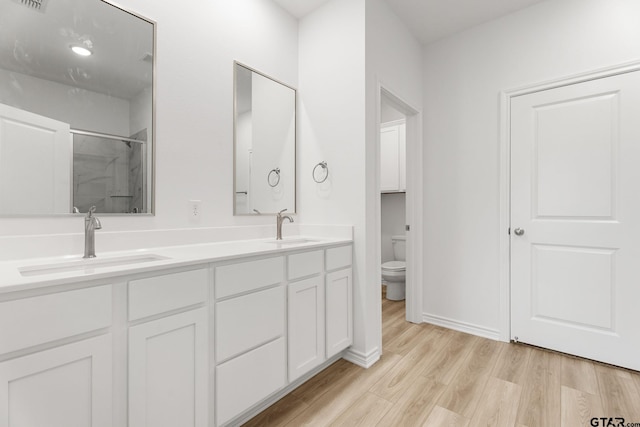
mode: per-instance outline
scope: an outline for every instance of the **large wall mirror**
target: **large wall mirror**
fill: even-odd
[[[114,214],[153,214],[155,23],[101,0],[0,0],[0,216],[49,215],[84,213],[92,206],[96,206],[96,212]]]
[[[295,193],[296,189],[295,181],[296,173],[295,165],[296,153],[296,90],[246,66],[235,62],[234,66],[235,76],[234,107],[234,148],[235,168],[234,191],[234,211],[235,215],[254,214],[272,214],[287,208],[287,213],[295,213],[296,207]]]

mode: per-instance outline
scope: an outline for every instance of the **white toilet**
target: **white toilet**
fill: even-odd
[[[387,285],[386,298],[390,300],[405,300],[405,289],[406,267],[405,260],[406,236],[402,235],[392,236],[392,241],[394,257],[394,261],[389,261],[382,264],[382,277],[383,283]]]

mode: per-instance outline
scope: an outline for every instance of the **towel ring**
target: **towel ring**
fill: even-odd
[[[317,183],[322,183],[326,181],[329,175],[329,170],[326,161],[320,161],[314,168],[312,172],[312,176],[314,181]],[[320,179],[316,178],[316,171],[318,167],[321,167],[324,172],[324,177]]]
[[[269,172],[267,180],[270,187],[275,187],[279,184],[280,180],[280,168],[276,167]],[[272,180],[271,178],[274,173],[276,174],[276,178],[275,183],[272,184]]]

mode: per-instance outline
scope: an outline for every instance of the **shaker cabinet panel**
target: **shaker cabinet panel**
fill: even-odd
[[[284,285],[216,303],[215,307],[216,355],[217,363],[284,335],[285,331],[285,290]]]
[[[341,268],[350,267],[352,264],[352,245],[346,245],[348,246],[343,246],[332,248],[326,250],[326,270],[329,271],[335,270]]]
[[[186,426],[205,427],[208,422],[208,334],[207,330],[208,317],[206,308],[201,308],[131,327],[129,333],[129,426],[163,427]]]
[[[288,329],[289,345],[289,381],[293,381],[320,364],[325,360],[324,293],[324,285],[322,276],[290,283],[288,290],[288,315],[289,325]]]
[[[353,294],[352,271],[349,267],[349,269],[340,270],[326,275],[326,346],[327,358],[334,356],[351,345],[353,338]]]
[[[208,296],[208,273],[207,269],[194,270],[157,276],[131,281],[129,285],[128,295],[129,299],[129,320],[134,320],[193,305],[206,301]]]
[[[283,256],[260,260],[243,262],[216,267],[215,272],[215,297],[217,300],[239,294],[249,292],[281,283],[284,279],[284,258]]]
[[[6,353],[107,327],[112,324],[112,286],[107,285],[37,296],[0,303],[0,354]],[[9,325],[19,325],[19,327],[9,327]]]
[[[112,338],[111,333],[42,351],[0,363],[0,427],[32,427],[36,426],[59,427],[79,426],[112,427]]]
[[[399,158],[399,133],[397,127],[386,128],[381,130],[380,139],[380,187],[381,191],[398,191],[400,183],[398,166]]]
[[[407,162],[406,145],[406,126],[403,124],[399,126],[399,157],[398,162],[399,182],[399,186],[398,190],[401,192],[405,192],[407,187],[406,182],[406,166]]]
[[[219,365],[216,369],[216,415],[217,425],[221,426],[263,399],[285,386],[286,382],[286,347],[284,337],[273,341]]]
[[[288,257],[288,278],[291,280],[313,275],[321,273],[323,268],[323,251],[319,249],[319,251],[305,252],[297,254],[293,254]]]
[[[405,123],[401,123],[382,127],[380,133],[380,188],[381,192],[404,192],[406,189],[406,146]]]

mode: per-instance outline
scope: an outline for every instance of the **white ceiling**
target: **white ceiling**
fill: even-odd
[[[497,18],[546,0],[385,0],[391,8],[407,26],[414,36],[423,44],[427,44]],[[330,0],[273,0],[293,15],[300,18]]]
[[[0,68],[23,73],[127,99],[149,85],[151,78],[151,64],[140,59],[153,52],[151,24],[140,24],[141,20],[98,0],[70,0],[45,2],[44,11],[29,10],[20,0],[0,0],[0,40],[13,40],[13,43],[0,43]],[[426,44],[545,0],[386,0],[390,7],[404,22],[417,39]],[[293,15],[300,18],[331,0],[273,0]],[[96,54],[89,58],[76,58],[68,48],[69,44],[85,44],[90,39]],[[127,65],[119,65],[124,57]]]
[[[294,16],[298,18],[302,18],[303,17],[317,8],[323,4],[328,2],[330,0],[273,0],[278,4]]]
[[[525,8],[545,0],[386,0],[389,5],[404,22],[416,38],[424,44],[428,44],[432,42],[489,21]]]
[[[37,10],[21,0],[0,0],[0,57],[0,69],[23,74],[129,100],[151,85],[153,44],[153,25],[105,2],[96,0],[71,0],[43,2],[43,10]],[[94,56],[80,57],[71,52],[70,45],[79,45],[93,48]]]

